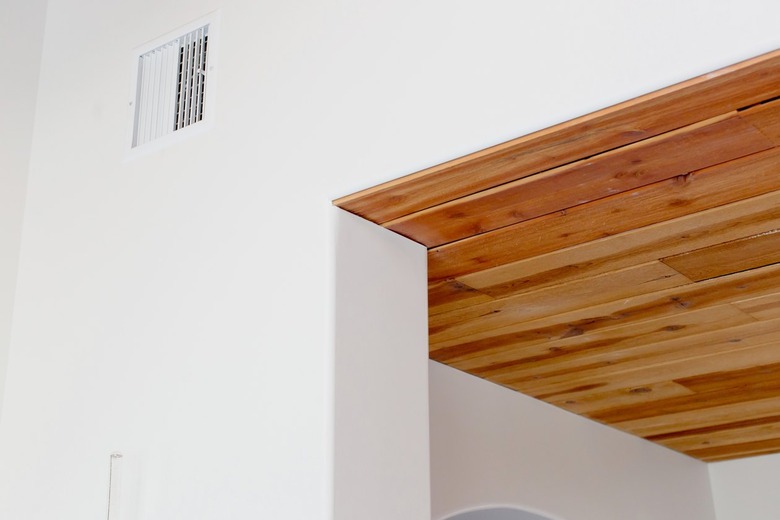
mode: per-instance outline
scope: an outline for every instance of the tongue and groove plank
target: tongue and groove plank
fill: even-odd
[[[771,148],[775,145],[757,129],[732,114],[693,125],[536,175],[531,176],[431,208],[385,223],[385,227],[431,248],[535,218],[725,162]]]
[[[780,436],[778,438],[746,443],[737,443],[726,446],[693,450],[686,453],[690,456],[699,459],[705,462],[715,462],[729,460],[737,458],[762,455],[776,453],[780,450]]]
[[[429,333],[433,335],[446,331],[452,335],[464,336],[489,328],[497,328],[550,315],[559,314],[585,306],[589,306],[678,286],[690,284],[691,280],[661,262],[650,262],[590,278],[524,293],[511,297],[465,306],[429,317]]]
[[[480,290],[512,281],[512,264],[545,254],[627,232],[643,233],[642,228],[688,216],[695,221],[698,217],[697,213],[765,194],[780,189],[780,147],[740,159],[592,202],[428,250],[428,277],[431,282],[454,278]],[[504,291],[498,286],[491,295],[496,296],[513,291],[511,283]],[[674,232],[668,225],[665,232]],[[499,276],[505,270],[506,276]]]
[[[618,406],[651,406],[654,401],[680,396],[693,395],[692,391],[672,381],[660,381],[662,382],[639,385],[633,387],[603,392],[596,391],[580,396],[575,400],[567,399],[560,403],[552,401],[546,401],[576,414],[583,415],[606,408]]]
[[[527,365],[529,370],[539,370],[538,377],[548,377],[566,374],[569,368],[580,370],[612,364],[631,357],[633,352],[646,355],[654,350],[656,344],[678,339],[685,340],[691,336],[754,322],[752,318],[733,306],[727,304],[701,310],[596,332],[555,341],[521,338],[522,333],[441,348],[430,353],[430,358],[483,377],[492,370],[500,370],[506,367],[513,367],[521,374],[527,372],[518,365]],[[562,364],[559,370],[557,363]]]
[[[692,410],[616,423],[612,425],[622,430],[646,438],[662,435],[673,434],[677,432],[718,426],[733,423],[736,417],[743,421],[776,416],[780,413],[780,394],[764,399],[751,400],[723,405],[713,406],[705,406]]]
[[[762,364],[750,367],[675,380],[680,384],[696,392],[693,396],[674,397],[656,402],[652,407],[617,407],[589,414],[590,418],[609,423],[621,423],[661,415],[690,411],[699,408],[725,405],[775,397],[780,393],[780,362],[769,364]]]
[[[765,320],[776,318],[780,318],[780,293],[777,293],[757,298],[736,302],[733,305],[756,319]]]
[[[699,433],[689,433],[652,439],[653,441],[675,450],[686,452],[698,449],[704,449],[750,442],[763,441],[780,438],[780,417],[775,416],[753,421],[747,421],[733,425],[711,428]]]
[[[745,110],[739,113],[742,118],[757,128],[775,143],[780,145],[780,100],[775,100]]]
[[[661,259],[662,262],[694,281],[700,281],[712,278],[780,262],[780,230],[773,230],[765,233],[716,245]]]
[[[470,287],[456,280],[445,280],[428,285],[428,307],[429,315],[433,315],[446,312],[450,310],[470,305],[474,305],[495,300],[494,298],[476,289]]]
[[[641,323],[555,341],[531,344],[521,343],[471,352],[463,352],[457,356],[451,351],[447,363],[454,367],[484,378],[497,370],[512,369],[518,378],[525,376],[531,379],[564,375],[572,375],[573,372],[623,363],[670,351],[676,351],[701,341],[716,343],[735,339],[742,340],[774,330],[780,323],[761,324],[732,305],[726,304],[681,315],[646,321]],[[751,328],[737,327],[746,324]]]
[[[674,381],[697,395],[703,392],[685,383],[684,379],[698,376],[707,377],[725,369],[753,369],[780,362],[780,351],[777,347],[779,339],[777,333],[764,336],[758,336],[744,345],[722,342],[714,345],[712,350],[700,345],[683,355],[650,357],[646,367],[636,362],[628,362],[614,370],[596,368],[574,375],[568,380],[559,376],[550,379],[512,381],[511,374],[501,377],[488,377],[493,381],[554,404],[567,408],[569,403],[576,404],[578,400],[596,393],[617,391]],[[619,406],[605,402],[601,408],[590,413],[613,413]],[[665,403],[653,403],[661,407]]]
[[[766,194],[630,231],[514,262],[499,267],[456,277],[459,281],[494,297],[532,288],[538,288],[611,271],[709,246],[758,234],[780,228],[780,191]],[[429,277],[435,278],[449,269],[437,261],[436,257],[428,252]],[[780,181],[776,166],[771,175]]]
[[[481,377],[502,378],[514,384],[526,383],[547,388],[566,388],[591,382],[596,378],[604,378],[691,359],[708,353],[729,352],[738,348],[750,347],[780,339],[780,320],[754,322],[727,304],[714,308],[710,312],[698,311],[699,318],[705,320],[705,326],[697,329],[685,331],[686,325],[673,325],[654,329],[655,337],[650,340],[640,335],[637,341],[630,341],[625,335],[617,337],[625,341],[577,344],[569,345],[555,344],[553,350],[544,351],[542,346],[517,350],[513,358],[486,363],[484,358],[472,359],[470,372]],[[647,382],[638,380],[637,385]],[[725,324],[720,325],[718,318]]]
[[[429,246],[429,313],[431,358],[702,459],[711,461],[780,450],[780,219],[780,50],[732,67],[338,200],[336,204]]]
[[[438,350],[439,343],[453,340],[462,343],[521,332],[529,338],[539,338],[543,340],[554,340],[591,333],[595,331],[633,324],[652,319],[680,314],[694,310],[711,307],[726,303],[759,297],[780,291],[780,265],[773,265],[749,271],[633,297],[559,314],[497,328],[487,328],[466,336],[448,331],[430,334],[431,351]]]
[[[375,222],[382,223],[434,206],[600,153],[636,142],[776,97],[780,94],[780,51],[775,51],[573,120],[401,178],[336,200],[337,206]]]

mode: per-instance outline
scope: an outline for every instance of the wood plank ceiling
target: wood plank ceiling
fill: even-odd
[[[335,204],[429,247],[429,300],[430,358],[708,462],[780,451],[780,50],[337,200]]]

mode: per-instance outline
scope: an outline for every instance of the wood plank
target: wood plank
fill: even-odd
[[[494,298],[457,280],[445,280],[428,285],[428,311],[431,316],[464,306],[493,301]]]
[[[484,358],[471,360],[472,364],[483,363],[468,371],[481,377],[506,377],[509,382],[536,384],[537,388],[558,389],[584,384],[596,378],[604,378],[627,372],[634,372],[717,352],[728,352],[741,347],[751,347],[780,338],[780,321],[755,322],[729,305],[724,305],[713,308],[685,314],[682,318],[702,326],[673,325],[652,329],[646,334],[639,333],[634,336],[626,336],[630,331],[624,330],[619,338],[626,341],[576,344],[562,347],[557,341],[552,351],[545,352],[538,348],[519,349],[515,356],[505,355],[504,361],[484,364]],[[656,326],[671,322],[654,320]],[[680,332],[692,328],[696,331],[692,334]],[[539,350],[538,356],[530,356],[533,350]]]
[[[653,401],[694,394],[691,390],[677,383],[670,381],[663,381],[644,385],[603,392],[592,392],[574,399],[568,399],[560,403],[551,401],[548,402],[574,413],[582,415],[615,406],[644,406],[651,405]]]
[[[772,148],[774,144],[758,130],[737,116],[729,115],[709,120],[573,163],[455,200],[387,222],[383,226],[429,247],[433,247],[452,242],[617,194]]]
[[[496,268],[457,277],[459,281],[493,296],[553,285],[642,263],[700,248],[773,230],[780,227],[780,193],[773,192],[631,231],[515,262]],[[429,253],[429,276],[435,279],[439,274],[450,269],[442,265]]]
[[[780,452],[780,439],[769,439],[765,440],[745,443],[733,444],[725,446],[687,451],[687,454],[706,462],[713,462],[729,460],[737,458],[770,454]]]
[[[774,265],[731,275],[602,304],[591,307],[498,328],[492,328],[466,336],[454,336],[447,331],[431,334],[429,338],[431,352],[440,349],[439,343],[453,340],[463,343],[513,333],[521,332],[530,339],[535,338],[551,340],[586,334],[599,330],[634,324],[651,319],[679,314],[693,310],[711,307],[725,303],[762,296],[780,291],[780,265]]]
[[[590,417],[603,422],[612,423],[620,423],[654,416],[688,411],[703,407],[723,405],[780,396],[780,363],[764,364],[757,363],[756,366],[714,373],[675,381],[697,392],[692,396],[670,398],[658,402],[652,407],[618,407],[594,413]],[[775,343],[774,350],[780,353]]]
[[[768,102],[745,110],[739,113],[745,120],[756,127],[776,144],[780,144],[780,100]]]
[[[339,199],[334,202],[337,206],[375,222],[380,223],[533,174],[691,124],[780,95],[780,51],[775,51],[685,82],[482,151]]]
[[[661,261],[694,281],[699,281],[772,264],[780,262],[780,230],[773,230],[764,233],[664,258]]]
[[[578,206],[562,212],[538,218],[429,250],[429,279],[433,281],[450,278],[456,278],[476,288],[499,287],[521,277],[514,274],[512,264],[541,255],[630,231],[702,212],[780,189],[780,148],[768,151],[646,187]],[[479,276],[463,276],[479,272]],[[729,214],[720,209],[719,215]]]
[[[698,393],[716,392],[722,391],[726,385],[737,386],[748,386],[753,380],[764,380],[780,373],[780,362],[775,363],[758,363],[745,367],[741,367],[729,366],[719,371],[700,375],[696,375],[677,379],[677,382],[689,388]],[[780,345],[780,341],[776,340],[772,342],[775,346]],[[780,352],[780,348],[776,349]]]
[[[680,355],[658,356],[648,359],[647,364],[628,362],[616,370],[593,369],[577,374],[568,381],[559,377],[535,381],[507,382],[511,374],[488,379],[559,406],[572,405],[596,392],[608,392],[648,387],[665,382],[673,381],[699,395],[707,392],[714,395],[716,387],[705,391],[698,390],[687,383],[687,379],[718,377],[719,371],[730,370],[753,370],[780,362],[780,337],[776,332],[755,346],[762,338],[740,344],[719,343],[710,349],[705,346]],[[591,411],[594,417],[603,414],[619,413],[620,405],[606,403],[601,409]],[[669,399],[654,403],[660,409],[669,404]],[[645,413],[652,413],[652,407],[644,406]]]
[[[720,447],[728,447],[732,445],[772,440],[780,440],[780,422],[751,426],[742,428],[689,436],[666,440],[654,441],[671,449],[683,452],[691,452],[700,449],[708,449]]]
[[[621,356],[620,352],[631,347],[641,347],[727,327],[753,322],[753,318],[731,305],[721,305],[704,309],[593,332],[589,334],[577,335],[558,340],[531,337],[522,332],[462,343],[457,340],[441,346],[431,346],[429,355],[431,359],[483,376],[489,371],[507,366],[517,367],[521,364],[536,363],[541,376],[554,374],[558,369],[554,368],[544,371],[545,363],[562,363],[561,358],[569,358],[582,369],[581,365],[591,363],[595,366],[612,363]],[[565,371],[567,367],[564,363],[559,370]],[[602,353],[606,353],[603,359],[596,357]],[[591,361],[583,361],[581,357],[589,357]]]
[[[761,297],[732,303],[733,305],[748,314],[757,319],[763,320],[767,320],[775,318],[780,318],[780,293],[776,293]]]
[[[612,424],[617,428],[639,436],[646,437],[657,435],[671,434],[680,431],[716,426],[733,422],[736,416],[743,420],[749,420],[780,415],[780,395],[757,400],[746,400],[719,406],[703,406],[699,408],[676,413],[669,413],[662,415],[621,422]]]
[[[758,433],[761,427],[780,425],[780,409],[777,409],[778,414],[751,419],[740,419],[709,426],[694,428],[645,437],[648,441],[657,442],[663,442],[665,446],[680,450],[684,449],[688,450],[710,446],[720,446],[737,443],[741,440],[759,440],[755,438],[751,439],[744,438],[752,431]],[[775,432],[770,437],[762,436],[763,438],[780,437],[780,432]],[[739,417],[736,413],[733,417]],[[737,438],[732,437],[736,434]]]
[[[521,294],[515,296],[457,308],[429,317],[429,330],[432,335],[440,335],[446,331],[450,337],[467,335],[490,328],[496,328],[549,315],[559,314],[579,308],[607,302],[691,283],[689,279],[660,262],[652,262],[596,276]]]

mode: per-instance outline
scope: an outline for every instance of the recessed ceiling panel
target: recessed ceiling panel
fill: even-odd
[[[338,205],[429,247],[429,331],[430,358],[705,461],[780,452],[780,50],[335,201]]]

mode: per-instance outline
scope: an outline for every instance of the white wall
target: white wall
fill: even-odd
[[[505,388],[434,362],[430,362],[431,453],[433,519],[440,520],[458,512],[486,506],[514,506],[558,520],[592,520],[615,519],[650,520],[715,520],[706,464],[651,443],[569,413]]]
[[[778,482],[780,482],[780,455],[773,455],[754,457],[710,464],[709,468],[717,516],[717,520],[775,520],[780,517],[780,493],[778,493]]]
[[[4,24],[4,29],[0,33],[0,46],[5,52],[0,80],[0,417],[2,413],[3,394],[10,341],[13,304],[15,292],[24,205],[34,118],[45,18],[46,0],[29,0],[22,2],[0,1],[0,20],[13,22]]]
[[[348,213],[340,212],[337,222],[335,392],[335,518],[342,520],[430,520],[430,486],[428,409],[426,251],[424,247]]]
[[[108,453],[117,449],[125,451],[125,505],[143,517],[316,519],[329,517],[331,488],[330,453],[333,279],[330,199],[776,47],[779,5],[773,0],[626,3],[618,0],[529,2],[444,0],[380,2],[353,0],[139,0],[120,2],[56,0],[48,8],[4,409],[0,431],[0,518],[14,520],[94,518],[104,512]],[[126,162],[131,49],[218,7],[223,13],[215,129],[161,153]],[[5,26],[24,26],[20,3],[5,1],[13,11]]]

